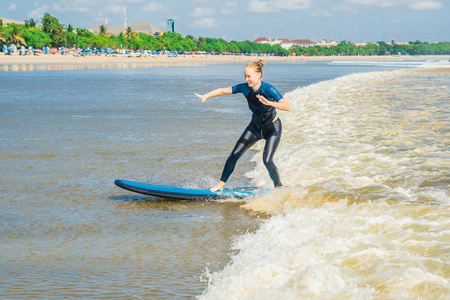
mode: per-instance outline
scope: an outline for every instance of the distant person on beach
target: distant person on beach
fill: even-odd
[[[272,160],[280,141],[282,132],[282,124],[275,109],[290,111],[290,105],[277,90],[271,85],[262,81],[264,61],[260,60],[257,62],[250,62],[245,68],[244,73],[246,83],[238,84],[232,87],[222,88],[216,89],[206,94],[202,95],[195,93],[203,102],[210,98],[225,95],[241,93],[246,97],[249,107],[252,112],[252,118],[250,123],[244,131],[227,160],[219,183],[210,189],[212,191],[217,191],[222,189],[233,171],[238,160],[246,151],[258,141],[262,139],[266,140],[263,156],[264,163],[275,186],[278,187],[282,186],[278,169]]]

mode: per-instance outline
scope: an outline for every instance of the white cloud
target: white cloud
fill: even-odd
[[[10,5],[5,9],[8,11],[15,11],[17,9],[17,5],[16,4],[12,4]]]
[[[46,5],[38,6],[39,4],[40,3],[36,2],[35,3],[36,8],[28,13],[27,16],[36,20],[43,18],[44,14],[48,12],[49,8],[50,7]]]
[[[98,4],[100,3],[90,0],[62,0],[58,1],[51,1],[54,2],[51,7],[54,11],[59,12],[88,12],[92,7],[100,5]]]
[[[75,5],[75,3],[71,4],[66,4],[56,3],[52,5],[53,10],[57,11],[58,12],[85,12],[89,11],[89,7],[85,6],[83,6]]]
[[[214,14],[214,10],[211,8],[207,8],[197,7],[192,11],[191,15],[196,18],[203,17],[209,17]]]
[[[333,15],[328,11],[323,9],[319,9],[311,13],[311,16],[316,17],[330,17]]]
[[[248,9],[253,12],[260,13],[277,12],[283,10],[295,10],[306,9],[311,7],[311,0],[250,0],[248,3]]]
[[[272,6],[269,2],[257,0],[250,0],[248,4],[248,9],[251,11],[258,13],[266,13],[270,12],[274,10]]]
[[[221,9],[221,13],[226,16],[232,15],[236,14],[238,7],[238,2],[236,1],[228,1],[224,4],[226,5]]]
[[[311,5],[311,1],[309,0],[277,0],[273,1],[278,8],[282,10],[295,10],[306,9],[310,7]]]
[[[442,3],[438,1],[432,0],[346,0],[347,3],[361,5],[373,5],[381,7],[407,6],[409,8],[415,10],[439,9],[443,7]]]
[[[167,11],[167,6],[156,2],[150,2],[150,3],[143,7],[142,6],[142,11],[147,12],[153,13],[157,13]]]
[[[442,3],[435,1],[417,1],[409,5],[409,9],[410,8],[414,10],[421,10],[436,9],[440,9],[443,7]]]
[[[340,4],[331,8],[333,9],[331,10],[336,11],[342,11],[354,13],[357,13],[357,11],[352,5],[344,4]]]
[[[197,20],[193,23],[190,24],[189,27],[194,28],[212,28],[216,27],[216,20],[212,18],[203,18],[199,20]]]
[[[189,2],[193,4],[200,3],[207,3],[211,1],[209,0],[190,0]]]
[[[111,13],[115,14],[119,13],[123,13],[123,5],[114,4],[110,4],[103,7],[103,8],[106,13]]]
[[[373,5],[381,7],[389,7],[398,6],[399,4],[399,2],[403,2],[403,0],[346,0],[347,3],[363,5]]]

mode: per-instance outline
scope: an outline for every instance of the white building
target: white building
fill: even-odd
[[[326,47],[333,47],[338,45],[339,43],[336,41],[329,39],[323,39],[316,44],[317,46]]]
[[[288,40],[290,39],[270,39],[270,40],[266,38],[259,38],[253,41],[253,42],[257,43],[266,44],[270,44],[271,46],[275,45],[279,45],[283,48],[287,50],[291,47],[294,46],[307,47],[311,47],[315,45],[316,43],[310,40],[306,39]]]

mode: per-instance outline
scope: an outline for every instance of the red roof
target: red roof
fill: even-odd
[[[270,41],[266,38],[259,38],[253,41],[255,43],[268,42]]]
[[[314,44],[316,43],[312,41],[307,39],[303,39],[299,40],[293,40],[292,42],[296,44]]]
[[[290,43],[296,45],[304,45],[308,44],[313,45],[317,43],[307,39],[298,39],[294,40],[284,39],[276,39],[277,41],[281,40],[282,43]],[[255,40],[252,42],[258,43],[267,42],[271,42],[266,38],[259,38]]]

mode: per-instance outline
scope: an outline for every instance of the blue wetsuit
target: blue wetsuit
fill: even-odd
[[[256,92],[246,83],[239,84],[232,87],[232,94],[241,93],[246,97],[249,107],[252,112],[252,119],[250,123],[244,131],[227,160],[222,174],[221,181],[226,182],[234,169],[238,159],[253,145],[259,140],[264,139],[266,140],[263,156],[263,161],[276,187],[282,186],[278,170],[273,161],[273,157],[281,139],[282,127],[280,118],[274,121],[277,115],[275,107],[263,105],[255,95],[261,95],[270,101],[278,102],[284,97],[271,85],[261,81],[261,86]]]

